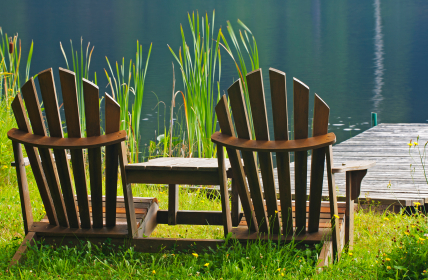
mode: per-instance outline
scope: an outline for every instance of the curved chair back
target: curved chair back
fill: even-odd
[[[293,79],[293,128],[289,130],[287,105],[286,76],[283,72],[270,68],[269,72],[274,133],[273,142],[269,134],[269,130],[264,89],[261,69],[255,70],[247,75],[248,97],[244,95],[243,86],[240,80],[236,81],[228,90],[230,104],[234,121],[234,126],[231,118],[227,99],[224,95],[216,107],[216,111],[221,131],[213,134],[212,141],[218,144],[219,166],[222,166],[223,146],[226,147],[230,162],[233,170],[249,230],[277,234],[281,232],[286,235],[318,232],[319,227],[324,170],[327,157],[327,165],[329,184],[334,185],[331,169],[331,148],[336,138],[334,133],[328,133],[329,108],[321,98],[315,94],[313,121],[309,124],[309,88],[297,79]],[[337,214],[337,208],[335,188],[329,188],[333,232]],[[294,152],[294,161],[295,203],[292,202],[292,188],[290,172],[290,152]],[[307,162],[308,151],[311,151],[311,160],[309,206],[307,202],[308,197],[307,188],[308,169]],[[272,152],[276,153],[278,185],[275,184]],[[226,221],[225,232],[231,231],[230,221]],[[294,141],[289,138],[289,131],[293,130]],[[229,207],[225,199],[223,211]],[[251,105],[246,108],[246,97]],[[312,137],[309,138],[309,129],[312,128]],[[278,208],[278,196],[281,204]],[[307,207],[309,212],[307,217]]]
[[[43,111],[41,106],[33,79],[28,80],[21,89],[23,98],[18,94],[12,103],[12,107],[18,127],[9,131],[8,136],[13,142],[16,164],[22,165],[23,161],[20,143],[24,145],[43,203],[50,225],[78,229],[114,228],[116,224],[116,212],[118,167],[119,159],[122,167],[127,161],[123,154],[125,149],[124,142],[126,135],[126,131],[119,131],[120,123],[120,107],[116,101],[107,94],[105,98],[105,135],[101,135],[99,90],[96,85],[85,79],[80,83],[83,90],[83,100],[78,99],[76,78],[73,72],[59,68],[63,101],[59,107],[52,69],[48,69],[38,74],[38,79],[42,97]],[[126,212],[129,230],[134,219],[133,203],[126,203],[127,198],[125,194]],[[31,219],[25,219],[31,214],[31,210],[25,209],[25,202],[23,210],[26,233],[31,225]],[[105,172],[103,173],[102,147],[105,147]],[[59,109],[63,106],[66,121],[61,120]],[[28,197],[28,190],[25,192],[27,182],[20,182],[24,189],[21,192]],[[84,110],[85,120],[80,119],[78,110]],[[70,167],[67,151],[69,149],[72,163]],[[103,176],[105,184],[105,199],[103,195]],[[89,165],[89,173],[87,174],[85,164]],[[82,124],[87,128],[82,133]],[[17,168],[18,173],[26,169]],[[88,195],[88,182],[91,196]],[[86,134],[86,138],[82,138],[81,134]],[[22,181],[22,175],[17,178]]]

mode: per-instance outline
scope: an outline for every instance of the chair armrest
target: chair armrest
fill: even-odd
[[[125,130],[104,135],[84,138],[69,138],[51,137],[35,135],[31,133],[26,132],[13,128],[7,132],[8,138],[19,143],[39,148],[62,149],[77,149],[96,148],[116,144],[126,140],[127,136]]]
[[[365,170],[370,168],[371,167],[375,166],[376,162],[374,161],[349,161],[348,162],[344,162],[341,166],[337,166],[332,168],[332,173],[340,173],[348,171],[350,171]]]
[[[212,135],[211,140],[212,142],[231,148],[239,150],[247,151],[266,152],[282,152],[303,151],[315,149],[325,147],[334,144],[336,141],[336,137],[334,133],[329,133],[324,135],[303,139],[294,140],[270,141],[254,140],[250,140],[238,138],[217,132]]]

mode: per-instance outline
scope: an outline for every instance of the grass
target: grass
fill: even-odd
[[[145,79],[152,47],[152,43],[150,46],[145,63],[144,64],[143,57],[142,44],[141,46],[137,40],[137,48],[135,64],[132,64],[132,60],[130,60],[128,71],[128,75],[125,75],[125,68],[124,57],[120,66],[120,68],[116,61],[116,73],[114,73],[107,57],[105,57],[111,74],[111,78],[106,70],[105,71],[114,99],[116,99],[121,108],[121,123],[120,130],[127,130],[129,160],[133,163],[139,162],[139,146],[141,137],[140,132],[140,127],[141,113],[144,91]],[[130,97],[130,92],[133,93],[134,98]]]
[[[229,279],[386,279],[417,279],[425,277],[424,271],[428,268],[427,260],[428,244],[424,235],[428,232],[427,221],[425,215],[380,214],[371,210],[355,213],[355,245],[353,251],[343,255],[339,262],[326,268],[320,273],[315,268],[318,250],[296,248],[296,244],[280,246],[273,242],[243,246],[230,240],[232,246],[224,246],[193,255],[191,248],[186,253],[177,253],[173,251],[163,251],[156,254],[138,253],[129,248],[113,252],[111,247],[108,243],[98,247],[83,242],[79,248],[70,248],[65,246],[55,250],[46,246],[30,249],[25,263],[7,271],[8,264],[23,238],[23,230],[20,209],[20,202],[13,168],[2,168],[0,172],[2,180],[0,187],[0,279],[68,279],[72,278],[85,279],[118,279],[143,278],[180,279],[184,278]],[[185,238],[221,238],[223,230],[221,226],[177,226],[159,225],[152,236],[160,237]],[[180,209],[219,210],[221,205],[218,197],[208,199],[208,193],[203,189],[190,193],[187,188],[180,188]],[[135,196],[155,196],[160,200],[160,209],[166,209],[168,202],[167,188],[161,186],[137,185],[133,188]],[[39,220],[44,213],[39,193],[27,166],[34,218]],[[2,162],[11,160],[11,156],[3,155]]]
[[[219,48],[220,32],[218,32],[216,42],[211,38],[215,38],[214,27],[215,12],[213,10],[212,21],[210,25],[207,14],[199,20],[199,13],[190,15],[188,13],[188,19],[192,37],[191,41],[187,41],[181,25],[182,46],[178,52],[178,55],[168,46],[172,54],[178,63],[182,74],[184,89],[185,111],[189,152],[190,157],[214,157],[216,153],[216,149],[211,140],[211,135],[215,132],[217,120],[214,108],[220,97],[220,90],[219,85],[221,74],[221,59]],[[218,71],[216,72],[217,62],[218,64]],[[215,78],[218,72],[218,79]]]

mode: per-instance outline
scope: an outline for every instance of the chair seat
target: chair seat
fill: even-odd
[[[319,231],[314,233],[295,234],[293,239],[296,241],[301,241],[305,244],[313,244],[330,239],[331,231],[331,217],[329,205],[329,201],[323,201],[321,204],[320,218],[319,225]],[[248,240],[260,238],[263,239],[269,239],[278,240],[278,234],[270,235],[261,233],[249,232],[248,229],[247,222],[244,215],[239,224],[238,227],[232,229],[232,233],[234,234],[237,239],[244,240]],[[338,202],[339,229],[341,238],[343,240],[344,232],[345,218],[345,214],[346,202]],[[308,222],[309,212],[309,201],[307,201],[306,206],[306,219]],[[287,237],[282,236],[282,240],[285,240],[285,237],[289,242],[293,237],[290,233]],[[293,218],[295,218],[295,213],[294,200],[293,203]],[[278,202],[278,208],[280,214],[281,207]],[[295,229],[295,224],[293,220],[293,229]],[[281,220],[281,215],[279,215],[279,216]]]
[[[136,228],[140,228],[144,221],[150,208],[155,201],[157,205],[157,198],[143,197],[133,197],[135,211],[136,221]],[[128,231],[127,225],[125,203],[123,197],[117,196],[116,213],[116,228],[118,229],[117,233],[119,234],[121,231],[121,234],[127,235]],[[105,196],[103,196],[103,223],[105,227]],[[89,200],[89,205],[90,215],[92,218],[91,196],[88,196]],[[48,219],[46,215],[40,222],[46,223],[48,223]],[[76,202],[77,204],[77,197],[75,197]]]

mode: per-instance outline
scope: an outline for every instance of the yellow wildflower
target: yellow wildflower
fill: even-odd
[[[422,238],[418,238],[420,239],[419,240],[424,241],[426,240]]]
[[[198,256],[198,254],[196,253],[192,253],[192,254],[196,259]]]
[[[201,203],[204,203],[204,200],[201,200]]]
[[[388,261],[392,260],[389,258],[384,259],[387,261]]]
[[[418,207],[419,206],[422,204],[418,202],[414,202],[414,206]]]
[[[390,270],[391,268],[391,266],[387,266],[387,269]]]
[[[353,256],[353,253],[351,252],[349,252],[349,256]]]
[[[408,143],[409,146],[412,146],[412,143]]]
[[[418,142],[414,142],[414,146],[417,146],[418,144]]]
[[[281,269],[282,268],[278,268],[277,271],[279,272]]]
[[[405,235],[409,235],[409,233],[408,232],[404,232]]]
[[[275,209],[275,213],[278,213],[277,209],[276,211]]]
[[[284,273],[281,273],[281,276],[284,276]]]
[[[337,215],[333,215],[335,219],[336,218],[339,219],[339,216]]]
[[[389,221],[389,218],[385,217],[384,220]]]
[[[207,267],[209,266],[209,263],[205,263],[204,266]]]
[[[156,271],[154,270],[153,269],[152,274],[156,274]]]

